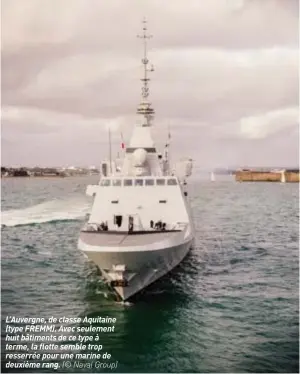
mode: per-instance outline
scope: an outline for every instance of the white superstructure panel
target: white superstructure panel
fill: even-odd
[[[134,216],[136,225],[141,224],[141,230],[149,229],[151,220],[156,221],[161,220],[165,222],[169,228],[174,227],[179,222],[188,222],[189,218],[184,197],[180,185],[176,185],[132,186],[97,186],[97,191],[89,220],[89,222],[100,224],[103,221],[107,221],[110,229],[118,229],[114,222],[114,215],[122,215],[124,218],[120,229],[127,229],[128,225],[126,218],[130,215]],[[157,180],[149,178],[129,178],[125,180],[132,180],[132,184],[138,181],[142,181],[144,185],[148,179],[152,180],[157,183]],[[158,178],[158,181],[163,180],[167,183],[169,179],[178,183],[175,178]]]

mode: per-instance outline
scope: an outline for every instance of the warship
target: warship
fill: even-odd
[[[93,197],[93,204],[88,218],[79,234],[78,247],[86,257],[97,265],[110,288],[114,290],[118,298],[124,301],[136,294],[169,272],[183,260],[193,245],[194,241],[194,227],[188,192],[187,179],[192,173],[193,160],[189,158],[183,159],[171,165],[169,154],[171,139],[169,131],[162,153],[158,150],[153,139],[152,132],[153,121],[155,112],[149,99],[149,73],[154,70],[147,57],[147,42],[152,36],[148,34],[146,20],[143,20],[143,30],[142,35],[138,35],[143,41],[144,52],[142,60],[143,69],[141,101],[137,109],[137,113],[140,118],[136,123],[128,146],[122,145],[124,153],[118,164],[111,159],[111,146],[109,160],[104,160],[101,164],[100,182],[95,185],[87,185],[86,195]]]

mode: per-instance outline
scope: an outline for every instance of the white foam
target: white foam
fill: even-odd
[[[128,301],[117,301],[114,303],[119,305],[126,306],[130,306],[134,305],[134,304]]]
[[[91,202],[85,198],[73,197],[63,200],[59,200],[57,199],[49,201],[30,207],[23,209],[19,209],[4,211],[2,211],[1,218],[1,224],[7,226],[26,225],[36,223],[43,223],[51,221],[68,220],[74,220],[84,218],[91,208]]]

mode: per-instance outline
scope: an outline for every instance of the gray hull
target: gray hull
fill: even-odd
[[[146,237],[139,235],[125,236],[88,234],[82,232],[79,241],[78,245],[85,255],[99,267],[103,275],[109,283],[117,280],[126,282],[126,286],[113,287],[122,300],[126,300],[152,283],[170,271],[180,263],[187,254],[192,245],[192,238],[190,237],[183,241],[182,233],[172,233],[169,235],[153,234]],[[148,247],[144,248],[138,247],[139,240],[144,244],[146,238]],[[181,243],[177,240],[181,238]],[[106,246],[101,247],[106,242]],[[104,243],[101,243],[102,239]]]

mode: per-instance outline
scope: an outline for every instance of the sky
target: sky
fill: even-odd
[[[143,18],[147,17],[149,33],[153,35],[149,42],[149,59],[154,66],[150,84],[150,99],[156,112],[152,131],[158,146],[165,142],[169,126],[171,130],[171,154],[174,160],[186,156],[194,159],[199,168],[243,166],[299,166],[299,41],[298,26],[299,12],[297,0],[126,0],[1,0],[1,145],[2,165],[17,166],[42,166],[99,165],[102,159],[108,155],[108,127],[112,130],[113,154],[121,153],[121,132],[127,145],[135,124],[139,119],[135,111],[140,100],[143,44],[136,36],[141,32]]]

